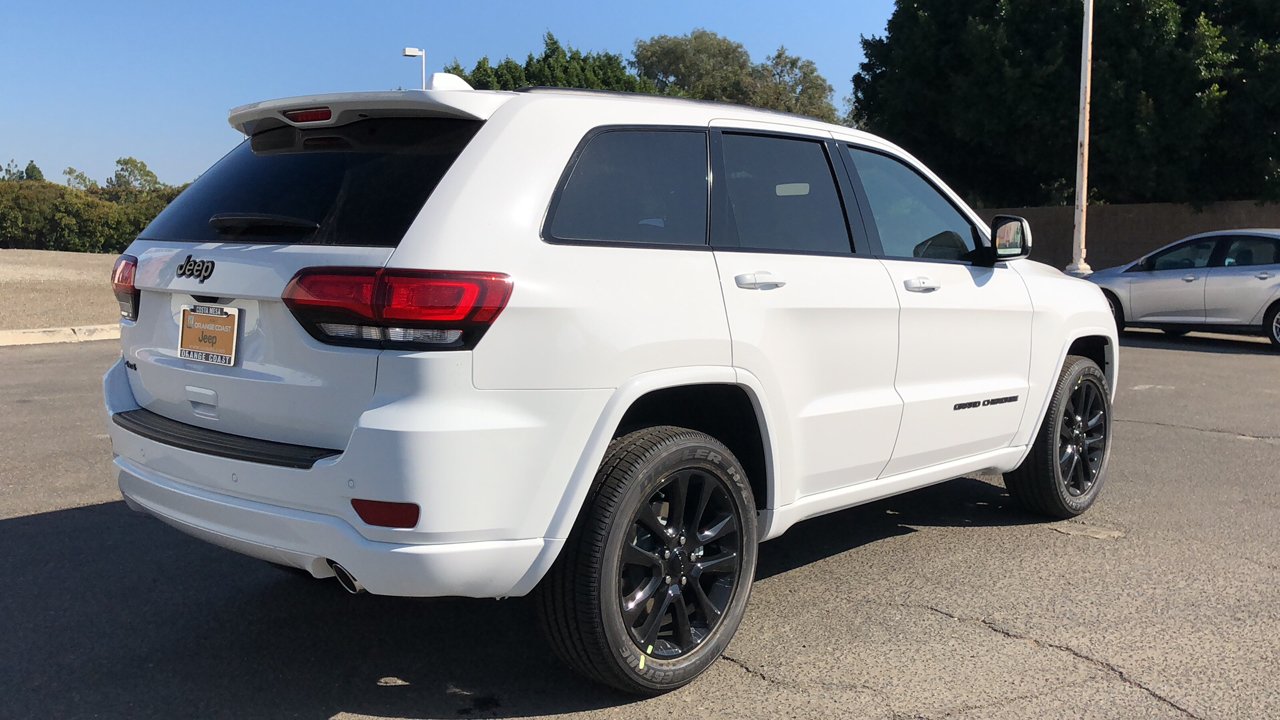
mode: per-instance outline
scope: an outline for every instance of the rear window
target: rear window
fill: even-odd
[[[383,118],[366,120],[339,127],[304,130],[286,126],[261,132],[244,142],[196,180],[143,231],[141,239],[190,242],[240,241],[396,247],[443,176],[481,126],[479,121],[437,118]]]
[[[547,226],[547,237],[553,240],[674,245],[706,245],[708,184],[706,132],[699,131],[657,130],[610,130],[593,136],[582,150],[557,199]]]

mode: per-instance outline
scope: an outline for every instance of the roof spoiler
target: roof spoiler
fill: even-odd
[[[343,125],[369,117],[442,117],[479,120],[486,120],[500,107],[517,95],[509,93],[473,91],[460,77],[437,72],[432,77],[427,90],[326,94],[294,97],[249,104],[231,109],[228,120],[230,125],[245,135],[252,135],[265,130],[286,126],[317,128]],[[301,110],[322,111],[314,113],[297,113]],[[290,119],[285,113],[295,116],[298,120]],[[299,120],[314,117],[323,119]]]

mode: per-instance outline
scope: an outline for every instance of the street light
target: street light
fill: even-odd
[[[426,55],[423,49],[411,47],[406,47],[403,51],[403,57],[417,57],[421,58],[422,90],[427,90],[426,75]]]
[[[1093,0],[1084,0],[1084,20],[1082,46],[1077,176],[1073,241],[1073,262],[1065,269],[1068,274],[1082,276],[1090,274],[1092,270],[1086,261],[1086,238],[1088,190],[1089,136],[1091,91],[1091,65],[1093,34]]]

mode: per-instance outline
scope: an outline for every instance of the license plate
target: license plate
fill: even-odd
[[[239,308],[204,305],[183,306],[182,311],[179,345],[179,353],[182,358],[225,366],[234,365],[238,331]]]

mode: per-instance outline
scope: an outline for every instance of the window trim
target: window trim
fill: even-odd
[[[826,137],[779,131],[716,126],[711,129],[710,145],[712,174],[710,206],[711,215],[708,230],[710,248],[716,252],[765,254],[822,257],[870,257],[870,253],[865,250],[860,250],[853,233],[853,217],[850,212],[861,214],[859,206],[855,203],[851,208],[848,199],[848,189],[841,180],[841,174],[832,156],[833,139]],[[725,134],[751,136],[775,139],[810,142],[819,145],[823,151],[841,209],[849,250],[845,252],[744,247],[739,244],[721,245],[716,242],[718,229],[722,226],[731,228],[736,238],[736,222],[729,213],[727,206],[728,199],[725,184],[716,180],[726,177],[722,141]]]
[[[867,209],[863,214],[868,233],[875,248],[875,257],[882,260],[975,266],[974,260],[952,260],[935,258],[905,257],[887,254],[884,249],[880,234],[862,178],[850,153],[842,151],[840,154],[860,202]],[[847,140],[837,140],[838,145],[885,157],[906,167],[930,187],[945,201],[969,224],[976,249],[990,246],[990,239],[981,231],[979,226],[965,209],[959,206],[942,188],[907,159],[888,151]],[[992,268],[1007,268],[1007,261],[997,261]]]
[[[594,127],[583,136],[570,156],[556,184],[539,229],[539,237],[545,244],[558,245],[613,248],[634,248],[703,251],[710,251],[712,178],[711,167],[711,140],[708,136],[708,128],[704,126],[631,124],[614,124]],[[614,132],[672,132],[695,133],[703,135],[707,150],[706,167],[707,173],[707,215],[703,241],[700,245],[563,238],[554,235],[551,231],[551,226],[566,186],[585,150],[593,140],[601,135]]]

